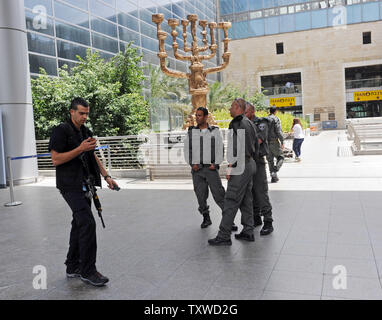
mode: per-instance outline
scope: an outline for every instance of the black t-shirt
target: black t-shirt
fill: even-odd
[[[49,151],[54,150],[59,153],[64,153],[72,150],[78,147],[82,141],[92,136],[91,131],[83,125],[79,130],[74,126],[71,120],[66,123],[62,123],[54,129],[50,138],[49,147]],[[56,167],[56,187],[62,191],[66,192],[69,191],[82,191],[83,182],[85,178],[85,170],[82,162],[80,158],[80,155],[71,160]],[[101,183],[99,169],[94,156],[94,151],[90,151],[83,154],[85,160],[88,165],[90,173],[95,178],[95,185],[101,186]]]

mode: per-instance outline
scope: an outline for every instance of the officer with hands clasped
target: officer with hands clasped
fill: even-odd
[[[199,107],[196,111],[195,115],[197,126],[190,126],[184,141],[184,153],[186,162],[191,165],[194,190],[199,205],[198,209],[203,218],[201,228],[205,228],[212,224],[210,216],[209,208],[207,201],[210,189],[213,197],[218,206],[223,210],[225,191],[219,173],[219,169],[220,165],[223,160],[224,146],[220,131],[217,126],[211,126],[207,123],[208,115],[208,110],[203,107]],[[232,230],[237,231],[237,226],[233,225]]]

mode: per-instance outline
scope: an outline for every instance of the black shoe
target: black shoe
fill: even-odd
[[[216,237],[212,239],[210,239],[209,238],[208,243],[213,246],[231,246],[232,244],[231,238],[227,240]]]
[[[256,216],[254,219],[254,228],[255,228],[262,225],[263,224],[262,220],[260,216]]]
[[[267,220],[264,224],[263,228],[261,229],[260,234],[261,236],[266,235],[267,235],[273,232],[274,230],[272,223],[273,222],[267,222]]]
[[[238,234],[235,234],[235,238],[239,240],[243,240],[251,242],[254,242],[255,240],[254,236],[253,234],[249,235],[250,234],[245,234],[242,232]]]
[[[101,287],[99,286],[104,286],[109,280],[109,279],[103,276],[98,272],[94,272],[94,273],[90,275],[85,277],[81,276],[81,280],[94,286]]]
[[[78,267],[74,269],[67,269],[66,274],[68,278],[76,278],[81,276],[80,272],[80,268]]]
[[[208,214],[204,214],[203,217],[203,221],[201,225],[201,228],[205,228],[212,224],[209,214],[207,213]]]
[[[275,183],[279,181],[279,178],[277,176],[273,176],[271,180],[271,183]]]
[[[238,231],[238,225],[237,227],[234,223],[231,228],[231,231]]]

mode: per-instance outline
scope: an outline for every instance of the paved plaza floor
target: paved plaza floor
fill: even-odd
[[[98,270],[110,278],[110,283],[102,288],[94,288],[77,279],[66,279],[64,261],[68,246],[71,212],[55,187],[55,179],[46,178],[36,184],[20,186],[15,188],[16,199],[24,203],[20,206],[9,208],[3,206],[9,199],[9,189],[0,189],[0,299],[235,299],[382,299],[382,156],[351,156],[345,131],[323,131],[319,136],[307,137],[302,147],[302,162],[286,161],[279,174],[280,180],[277,184],[269,184],[275,231],[269,236],[259,237],[260,228],[255,228],[255,243],[240,242],[233,238],[231,247],[210,247],[206,241],[217,234],[221,213],[211,196],[209,200],[213,225],[206,229],[200,229],[201,218],[190,180],[162,180],[152,181],[127,179],[118,181],[121,187],[119,192],[103,189],[98,192],[103,205],[106,229],[102,229],[97,216],[98,259],[97,264]],[[33,289],[33,268],[40,265],[47,269],[47,289],[39,290]],[[235,222],[240,226],[240,211]]]

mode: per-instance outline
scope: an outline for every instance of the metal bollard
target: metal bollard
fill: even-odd
[[[108,150],[108,170],[110,175],[112,175],[111,172],[111,154],[110,145],[107,146]]]
[[[5,204],[6,207],[17,206],[22,204],[22,202],[20,201],[15,201],[14,196],[13,176],[12,169],[11,161],[11,157],[7,157],[7,163],[10,176],[10,183],[9,181],[10,187],[10,194],[11,202]]]

